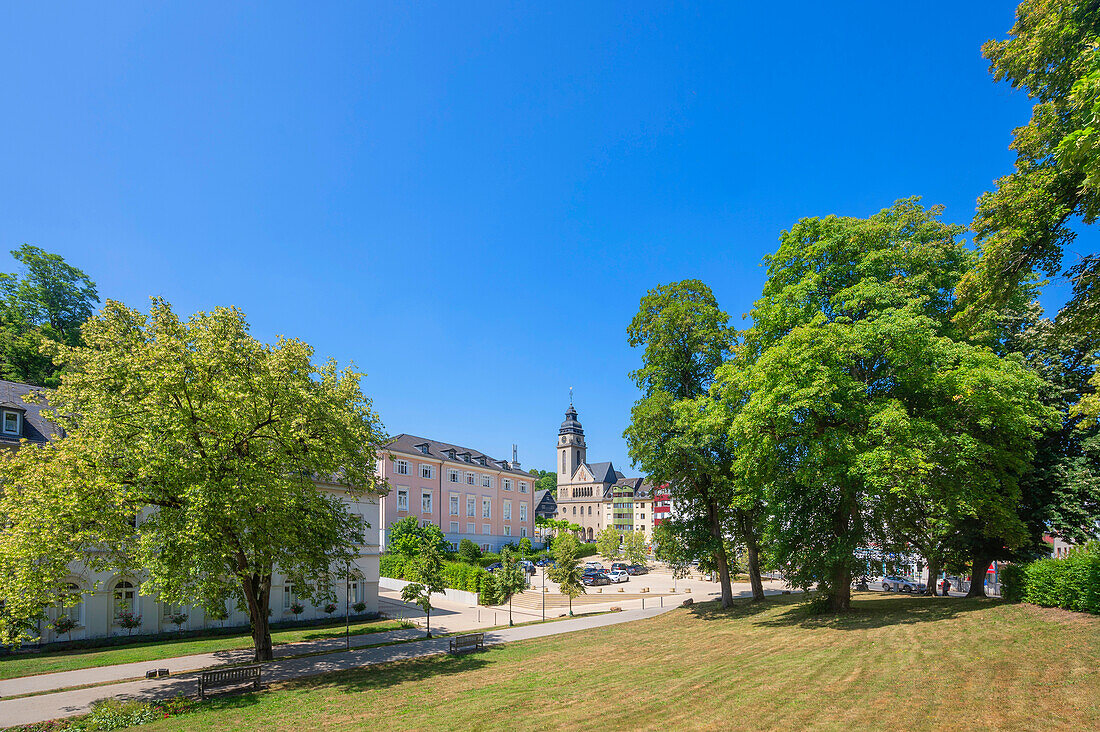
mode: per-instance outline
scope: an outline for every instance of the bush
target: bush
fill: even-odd
[[[358,614],[362,614],[366,609],[366,605],[363,601],[359,601],[354,604],[351,608]]]
[[[1042,559],[1017,567],[1007,566],[1008,574],[1002,572],[1003,594],[1006,599],[1026,602],[1046,607],[1057,607],[1074,611],[1100,614],[1100,542],[1093,541],[1073,551],[1066,557],[1058,559]]]
[[[459,562],[445,562],[442,574],[444,585],[448,588],[478,593],[481,589],[481,577],[489,575],[487,571],[482,567]]]
[[[479,562],[482,567],[487,567],[495,563],[500,562],[500,555],[497,553],[484,553],[480,559]]]
[[[577,559],[591,556],[595,556],[598,552],[596,543],[589,543],[587,544],[581,544],[577,553]]]
[[[105,699],[93,703],[91,713],[68,729],[75,730],[114,730],[149,723],[169,715],[150,704],[137,701],[122,701],[115,699]]]
[[[532,554],[533,550],[531,540],[527,537],[521,537],[519,544],[519,550],[522,555],[525,556]]]
[[[476,564],[482,556],[481,548],[470,539],[464,538],[459,542],[458,556],[459,560],[472,564]]]
[[[336,611],[337,607],[338,606],[334,603],[331,602],[326,604],[323,608],[323,610],[326,614],[330,615]]]
[[[393,554],[383,554],[380,558],[380,575],[394,579],[404,579],[404,569],[406,558],[402,556]]]

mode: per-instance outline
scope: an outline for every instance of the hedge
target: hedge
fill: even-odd
[[[1004,599],[1025,602],[1045,607],[1057,607],[1069,610],[1100,614],[1100,542],[1091,542],[1073,551],[1066,558],[1037,560],[1024,565],[1009,565],[1002,570],[1001,579]]]
[[[442,579],[446,588],[478,593],[480,604],[492,604],[494,589],[491,580],[491,576],[483,567],[456,561],[443,561]],[[380,576],[404,580],[405,558],[399,555],[383,554],[380,558]]]

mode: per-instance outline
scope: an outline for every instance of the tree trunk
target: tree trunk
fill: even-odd
[[[942,561],[938,558],[930,558],[928,561],[929,579],[924,594],[934,596],[938,595],[937,590],[938,576],[942,568]]]
[[[976,554],[972,556],[971,579],[970,588],[967,593],[966,597],[986,597],[985,590],[985,581],[987,571],[993,560],[986,555],[980,555]]]
[[[710,533],[716,544],[714,557],[718,570],[721,589],[721,607],[728,608],[732,606],[732,588],[728,560],[726,553],[720,518],[716,507],[712,501],[708,500],[707,506],[710,522]]]
[[[242,578],[242,586],[250,616],[251,632],[254,643],[254,658],[255,662],[269,661],[273,659],[272,643],[270,629],[269,607],[270,595],[270,576],[264,577],[254,575],[247,578]]]
[[[431,639],[430,622],[430,614],[431,608],[429,607],[426,611],[426,637]]]
[[[845,612],[850,609],[851,589],[850,585],[851,581],[850,569],[845,565],[839,565],[833,569],[833,585],[827,597],[829,610],[834,613]]]
[[[761,601],[765,599],[764,591],[762,585],[759,561],[759,547],[752,518],[743,511],[738,511],[738,522],[742,538],[745,543],[748,563],[748,572],[752,591],[753,601]]]

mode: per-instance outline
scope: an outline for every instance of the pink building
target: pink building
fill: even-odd
[[[517,543],[522,537],[533,537],[535,477],[521,469],[518,460],[497,460],[477,451],[455,445],[401,433],[384,448],[383,459],[379,461],[379,473],[388,483],[391,492],[381,500],[381,541],[383,550],[387,549],[389,528],[397,521],[408,516],[415,516],[421,525],[434,524],[440,527],[455,549],[463,538],[469,538],[486,551],[496,551],[506,543]]]

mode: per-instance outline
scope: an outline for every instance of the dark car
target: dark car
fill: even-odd
[[[626,570],[629,575],[635,576],[648,573],[648,568],[644,565],[634,564],[626,567]]]
[[[539,567],[552,567],[556,566],[556,562],[548,557],[544,557],[536,561],[535,565]]]
[[[502,568],[502,564],[498,562],[486,567],[487,571],[492,572],[498,569]]]
[[[586,574],[582,579],[583,584],[587,586],[610,585],[611,581],[607,574],[600,572],[593,574]]]
[[[590,576],[602,573],[602,570],[592,567],[586,567],[583,572],[583,576]]]
[[[624,562],[613,562],[611,566],[611,571],[627,571],[629,565]]]

